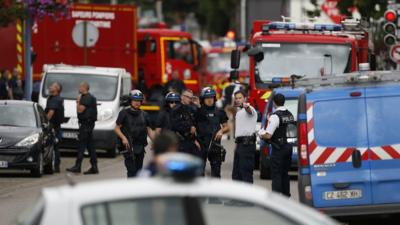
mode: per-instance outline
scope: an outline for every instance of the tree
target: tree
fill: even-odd
[[[337,6],[340,11],[343,15],[351,16],[352,12],[351,11],[352,8],[357,8],[363,18],[364,18],[371,19],[369,18],[377,19],[381,18],[383,16],[384,10],[382,10],[387,8],[387,0],[339,0]]]

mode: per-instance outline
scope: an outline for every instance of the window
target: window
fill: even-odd
[[[319,101],[314,104],[313,114],[314,116],[314,125],[315,139],[318,145],[329,147],[338,147],[361,146],[368,146],[367,136],[365,100],[361,98],[357,99],[346,99],[323,101]]]
[[[38,126],[37,121],[36,114],[32,105],[12,105],[8,104],[10,105],[0,105],[0,126],[7,126],[28,127],[36,127]]]
[[[145,199],[127,200],[103,203],[87,206],[82,209],[82,216],[85,225],[106,225],[110,224],[115,225],[185,225],[185,220],[183,203],[183,199],[170,197],[171,198],[153,198]]]
[[[222,225],[226,224],[233,225],[258,225],[262,224],[275,225],[292,225],[297,224],[289,219],[284,217],[284,216],[273,211],[257,205],[241,201],[235,200],[231,200],[220,198],[204,198],[200,200],[202,209],[205,220],[205,224],[210,225]]]
[[[194,62],[191,43],[187,40],[180,40],[178,41],[166,41],[167,51],[167,58],[170,59],[184,60],[188,63],[193,64]]]

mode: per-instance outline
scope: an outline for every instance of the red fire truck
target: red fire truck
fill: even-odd
[[[122,67],[131,73],[133,85],[137,87],[142,87],[148,90],[149,97],[154,96],[151,91],[160,89],[170,78],[171,73],[177,71],[187,87],[198,93],[199,89],[199,75],[197,71],[201,52],[200,45],[193,41],[191,34],[163,28],[155,29],[137,29],[137,12],[135,6],[124,5],[74,4],[71,8],[68,17],[57,20],[47,17],[36,22],[32,28],[32,49],[37,55],[36,60],[33,65],[33,81],[40,81],[44,64],[56,64],[61,63],[73,65],[84,65],[110,67]],[[6,68],[11,69],[19,64],[23,64],[23,60],[17,60],[17,52],[19,48],[23,49],[23,43],[17,47],[20,36],[16,38],[16,33],[21,27],[13,25],[6,29],[0,29],[0,37],[7,37],[4,42],[0,41],[0,52],[5,53],[0,55],[0,68]],[[146,106],[145,109],[158,110],[159,106]]]
[[[272,88],[289,84],[291,75],[305,76],[309,77],[328,76],[332,74],[356,71],[359,63],[368,62],[370,57],[368,45],[368,33],[362,29],[360,23],[355,20],[345,20],[340,24],[326,24],[309,22],[305,23],[260,21],[254,21],[253,26],[253,32],[251,36],[251,43],[252,47],[248,52],[250,56],[250,61],[249,102],[262,113],[265,107],[266,101],[270,95]]]

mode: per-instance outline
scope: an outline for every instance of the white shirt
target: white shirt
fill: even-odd
[[[266,128],[262,128],[258,133],[259,135],[263,135],[267,133],[271,135],[273,135],[275,131],[279,126],[280,122],[279,118],[277,115],[273,114],[274,115],[271,115],[268,121],[267,127]],[[282,106],[276,109],[276,111],[285,111],[287,110],[286,107]]]
[[[246,108],[238,108],[238,110],[235,117],[235,137],[249,136],[253,135],[256,131],[257,119],[257,113],[253,107],[249,106],[253,114],[249,114],[245,109]]]

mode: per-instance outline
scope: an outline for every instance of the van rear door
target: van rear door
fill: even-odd
[[[400,107],[400,86],[396,86],[376,87],[366,88],[366,98],[368,125],[368,135],[370,146],[371,169],[372,199],[373,204],[400,203],[400,194],[398,194],[400,187],[400,117],[399,113]]]
[[[365,98],[365,88],[342,88],[338,89],[329,89],[312,92],[307,95],[307,112],[308,147],[310,166],[313,201],[314,207],[321,208],[371,204],[371,186],[370,163],[368,157],[368,146],[367,121]]]

